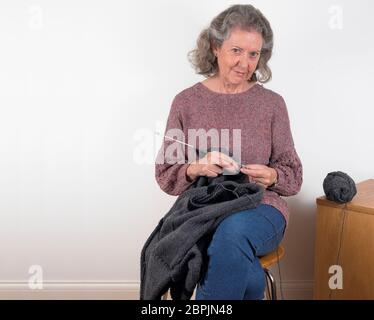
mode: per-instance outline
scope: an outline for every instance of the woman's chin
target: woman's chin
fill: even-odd
[[[244,77],[239,78],[241,77],[231,77],[230,82],[234,85],[238,85],[243,83],[247,81],[246,80]]]

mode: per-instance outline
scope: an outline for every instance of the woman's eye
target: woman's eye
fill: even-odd
[[[241,50],[237,48],[234,48],[231,50],[235,53],[239,53],[240,51]]]
[[[259,55],[258,54],[257,52],[251,52],[250,55],[250,57],[255,58]]]

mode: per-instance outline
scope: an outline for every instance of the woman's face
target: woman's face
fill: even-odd
[[[237,85],[249,80],[256,69],[260,56],[263,41],[261,34],[255,31],[251,32],[245,31],[238,28],[232,30],[229,38],[224,41],[221,47],[214,50],[216,55],[219,69],[219,77],[231,84]]]

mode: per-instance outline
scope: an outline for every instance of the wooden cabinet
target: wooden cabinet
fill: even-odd
[[[315,248],[314,293],[314,299],[374,299],[374,179],[370,179],[357,184],[357,193],[350,203],[340,204],[327,200],[325,196],[316,199],[317,207],[316,237]],[[335,272],[329,273],[329,268],[334,265],[342,267],[342,289],[330,289],[329,283],[329,279],[337,274]]]

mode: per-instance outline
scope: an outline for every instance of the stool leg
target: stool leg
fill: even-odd
[[[266,275],[266,277],[270,280],[271,288],[271,300],[277,300],[276,287],[276,282],[272,274],[269,269],[265,268],[264,271]]]

